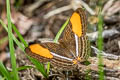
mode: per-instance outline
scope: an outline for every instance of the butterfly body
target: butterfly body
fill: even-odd
[[[70,19],[68,24],[67,25],[64,30],[63,33],[62,37],[58,40],[58,43],[51,42],[47,41],[49,42],[43,42],[35,43],[30,45],[25,49],[27,54],[34,58],[35,58],[41,62],[47,62],[49,61],[53,67],[58,67],[63,69],[67,69],[68,70],[74,68],[79,64],[82,62],[86,61],[87,60],[90,48],[88,39],[86,35],[86,29],[87,23],[85,13],[83,9],[80,8],[76,10],[72,15]]]

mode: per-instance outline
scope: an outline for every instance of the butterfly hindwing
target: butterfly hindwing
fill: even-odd
[[[70,53],[69,50],[65,49],[67,48],[62,44],[63,43],[59,44],[51,42],[47,42],[43,43],[35,43],[28,46],[30,47],[26,48],[26,51],[28,54],[29,55],[34,58],[35,58],[41,62],[49,62],[47,61],[52,62],[50,63],[54,66],[60,67],[66,69],[67,69],[68,65],[70,67],[68,68],[73,68],[75,66],[72,61],[73,60],[72,57],[74,56],[70,55],[67,55]],[[37,51],[36,46],[37,48],[40,47],[39,50],[39,51]],[[49,51],[49,53],[47,53],[48,52],[42,49],[45,49]],[[34,48],[35,50],[35,51],[31,49]],[[46,53],[47,55],[43,55]],[[37,52],[35,52],[36,50]],[[40,51],[40,53],[38,52]],[[32,46],[34,47],[31,47]]]
[[[72,56],[74,55],[69,54],[72,52],[69,52],[69,51],[65,45],[64,43],[58,43],[60,44],[54,43],[42,43],[44,44],[40,44],[42,45],[47,48],[47,49],[51,51],[52,55],[54,55],[53,59],[50,60],[50,61],[53,66],[57,66],[57,67],[66,69],[69,68],[74,68],[72,67],[77,66],[73,64],[74,57]]]

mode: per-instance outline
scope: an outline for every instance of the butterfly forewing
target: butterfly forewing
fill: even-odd
[[[72,53],[76,59],[78,57],[82,59],[80,60],[81,62],[85,60],[87,55],[88,55],[89,48],[88,43],[88,39],[86,35],[87,19],[86,21],[85,11],[82,9],[80,8],[76,10],[72,15],[69,22],[64,31],[63,34],[62,40],[63,40],[65,45],[67,45],[66,47],[68,48],[71,53],[70,54]],[[79,32],[81,32],[79,34],[77,33],[77,28],[75,33],[75,29],[73,29],[73,27],[77,27],[81,29],[78,31]],[[77,25],[78,23],[80,25]],[[76,16],[78,17],[73,17]],[[73,21],[76,20],[75,22]],[[76,25],[74,25],[75,23]],[[78,21],[80,22],[77,22]]]

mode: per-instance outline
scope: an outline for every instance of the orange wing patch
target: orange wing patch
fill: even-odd
[[[73,60],[73,64],[77,64],[77,60]]]
[[[76,12],[74,12],[70,19],[70,21],[72,25],[72,31],[79,37],[83,36],[82,35],[82,25],[80,15]]]
[[[53,58],[53,56],[48,49],[44,48],[38,44],[33,44],[29,46],[30,50],[34,53],[47,58]]]

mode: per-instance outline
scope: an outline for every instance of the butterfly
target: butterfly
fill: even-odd
[[[66,69],[68,70],[74,68],[79,64],[80,64],[88,59],[90,51],[90,47],[89,43],[88,38],[86,35],[87,20],[86,19],[85,10],[81,9],[83,8],[78,8],[77,10],[73,12],[72,16],[70,17],[69,21],[62,34],[63,34],[58,41],[58,43],[54,43],[53,41],[37,42],[35,42],[29,45],[25,50],[28,55],[38,60],[43,63],[46,62],[50,62],[53,67],[58,67],[62,69]]]

